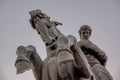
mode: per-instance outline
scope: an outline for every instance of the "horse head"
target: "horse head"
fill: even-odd
[[[55,27],[58,25],[63,25],[61,23],[54,21],[50,21],[50,17],[43,13],[39,10],[34,10],[30,12],[31,17],[30,22],[32,25],[32,26],[38,33],[41,37],[41,38],[43,41],[44,43],[45,41],[46,46],[47,46],[55,42],[59,35],[60,33],[61,35],[60,31]]]

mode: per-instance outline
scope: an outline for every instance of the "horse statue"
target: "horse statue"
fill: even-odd
[[[79,48],[78,47],[76,43],[77,42],[75,37],[71,35],[66,36],[60,32],[57,28],[58,25],[62,25],[62,23],[55,21],[50,21],[50,17],[43,13],[39,10],[34,10],[30,12],[31,17],[30,22],[33,28],[34,29],[36,30],[45,44],[47,53],[47,56],[43,61],[40,57],[37,52],[35,47],[33,45],[23,46],[18,46],[16,54],[17,54],[17,58],[15,64],[16,69],[17,67],[17,74],[19,74],[23,73],[28,70],[32,69],[34,76],[36,80],[95,80],[93,75],[89,67],[89,65],[81,49]]]

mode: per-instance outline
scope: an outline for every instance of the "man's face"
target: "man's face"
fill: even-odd
[[[81,40],[88,40],[90,37],[90,30],[86,29],[87,30],[81,30],[81,32],[80,36]]]

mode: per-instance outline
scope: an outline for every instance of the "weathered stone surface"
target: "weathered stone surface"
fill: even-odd
[[[112,77],[105,67],[106,66],[107,58],[106,54],[94,44],[89,40],[89,39],[91,35],[92,30],[91,30],[90,26],[86,25],[84,25],[80,27],[79,33],[81,41],[78,42],[79,49],[80,48],[81,48],[87,59],[93,73],[96,79],[97,80],[113,80]]]
[[[49,16],[48,16],[44,13],[41,12],[41,10],[34,10],[30,12],[31,17],[30,22],[34,30],[35,29],[37,31],[44,43],[45,43],[47,52],[47,58],[46,56],[45,60],[41,60],[41,59],[37,52],[35,47],[31,45],[27,46],[19,46],[17,50],[17,56],[18,56],[15,64],[18,73],[22,73],[29,69],[32,69],[34,76],[36,80],[112,80],[112,79],[109,73],[106,69],[105,66],[107,58],[107,57],[103,51],[101,50],[94,44],[90,41],[88,40],[91,34],[91,30],[89,26],[86,27],[82,26],[79,32],[80,32],[81,41],[77,42],[75,37],[71,35],[66,36],[60,32],[57,28],[58,25],[62,25],[62,23],[55,21],[51,21]]]

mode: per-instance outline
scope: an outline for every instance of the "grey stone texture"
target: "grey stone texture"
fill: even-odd
[[[94,44],[89,40],[91,33],[92,30],[91,30],[89,26],[85,25],[82,26],[79,31],[81,41],[77,42],[76,38],[72,35],[65,36],[63,33],[61,33],[57,27],[58,25],[62,25],[62,23],[55,21],[51,21],[49,16],[44,13],[40,10],[37,9],[37,10],[30,11],[30,15],[31,17],[30,22],[33,29],[36,30],[45,44],[47,52],[47,56],[43,61],[38,54],[36,49],[33,45],[23,46],[19,46],[17,49],[17,58],[15,64],[15,66],[17,70],[17,74],[19,74],[23,73],[28,70],[32,69],[35,79],[36,80],[112,80],[112,78],[111,76],[105,67],[107,61],[107,57],[105,53],[101,50]]]

